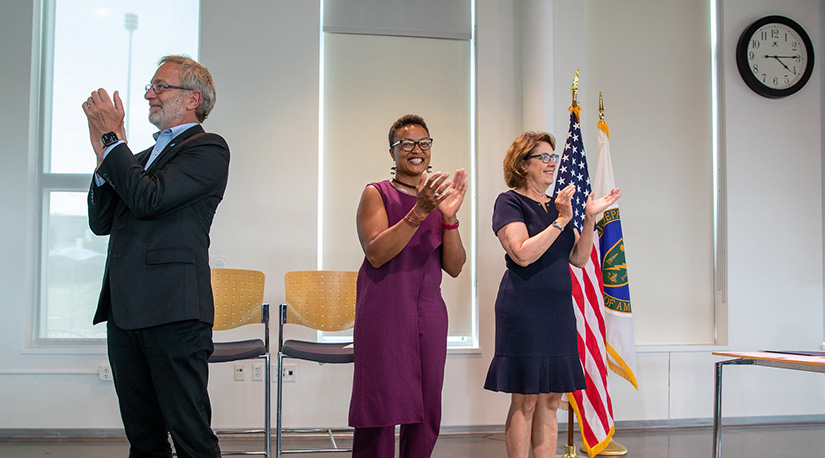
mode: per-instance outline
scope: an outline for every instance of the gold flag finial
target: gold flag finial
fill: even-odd
[[[579,69],[577,69],[574,78],[573,83],[571,87],[572,99],[572,106],[575,107],[577,106],[578,82],[579,84]]]
[[[604,111],[604,107],[603,98],[600,90],[599,101],[599,120],[597,126],[600,130],[604,131],[609,138],[609,129],[605,120]]]

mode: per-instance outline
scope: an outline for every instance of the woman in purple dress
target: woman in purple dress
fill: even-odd
[[[454,278],[460,273],[467,256],[459,235],[456,215],[467,189],[464,169],[457,170],[450,181],[448,173],[427,174],[433,140],[423,119],[415,115],[406,115],[396,121],[389,131],[389,152],[395,163],[394,179],[370,184],[364,189],[357,212],[357,230],[365,258],[358,275],[356,314],[354,331],[355,365],[349,424],[355,428],[353,457],[393,457],[395,448],[395,425],[401,425],[400,457],[430,457],[438,435],[441,417],[441,395],[446,357],[447,313],[440,289],[442,269]]]
[[[505,251],[506,270],[501,281],[495,305],[496,336],[495,353],[488,372],[484,389],[511,393],[511,403],[505,425],[505,440],[508,457],[528,458],[531,448],[535,458],[555,457],[558,431],[556,412],[563,393],[582,389],[587,387],[578,355],[576,323],[571,296],[572,286],[569,265],[584,266],[589,258],[593,244],[593,236],[580,237],[573,225],[568,225],[573,216],[571,199],[576,189],[572,184],[559,191],[555,200],[546,195],[546,190],[553,184],[558,155],[554,154],[555,138],[549,133],[525,132],[512,143],[504,159],[505,182],[512,189],[497,196],[493,214],[493,229]],[[583,230],[585,234],[593,234],[596,215],[608,207],[622,195],[614,188],[604,197],[594,200],[591,193],[586,203]]]

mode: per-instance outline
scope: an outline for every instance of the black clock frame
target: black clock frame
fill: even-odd
[[[776,15],[764,17],[756,21],[743,31],[739,39],[736,50],[737,67],[741,76],[750,89],[762,96],[769,98],[779,98],[791,95],[799,91],[810,79],[814,66],[814,51],[812,43],[807,33],[798,23],[787,17]],[[765,85],[752,73],[748,59],[748,44],[753,34],[760,28],[769,23],[779,23],[788,26],[799,34],[807,51],[808,56],[804,72],[801,79],[791,87],[784,89],[775,89]]]

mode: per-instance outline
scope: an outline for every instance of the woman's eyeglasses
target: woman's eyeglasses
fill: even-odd
[[[525,161],[531,158],[541,158],[541,161],[546,164],[546,163],[550,163],[552,161],[554,163],[558,163],[559,155],[555,154],[548,154],[544,153],[546,154],[541,154],[533,155],[525,157]]]
[[[407,138],[397,141],[390,146],[393,147],[400,144],[403,151],[410,152],[415,148],[417,144],[422,151],[426,151],[430,149],[433,142],[433,138],[427,138],[423,138],[417,141]]]

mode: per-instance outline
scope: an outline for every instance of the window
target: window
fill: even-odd
[[[101,86],[112,94],[117,89],[127,110],[125,125],[131,148],[136,152],[151,146],[154,127],[147,121],[148,109],[143,97],[144,87],[156,69],[158,59],[165,54],[186,54],[197,59],[199,35],[199,2],[195,0],[176,0],[129,2],[106,0],[45,0],[42,9],[40,62],[41,66],[40,90],[41,98],[40,117],[41,171],[39,183],[41,191],[41,238],[39,311],[35,336],[38,344],[66,341],[72,343],[105,338],[105,327],[91,324],[100,288],[108,238],[94,236],[87,227],[86,196],[95,162],[81,105],[91,92]]]
[[[392,122],[409,112],[420,115],[426,120],[433,139],[432,170],[452,173],[459,168],[466,169],[471,186],[475,183],[474,104],[474,43],[472,39],[472,3],[468,1],[445,2],[434,0],[412,7],[403,2],[365,1],[356,3],[338,0],[323,0],[321,137],[319,268],[357,271],[364,257],[356,235],[355,214],[364,185],[389,178],[392,161],[388,151],[387,134]],[[472,187],[467,194],[459,214],[461,236],[468,256],[462,275],[455,279],[443,274],[442,293],[450,316],[449,343],[450,348],[478,346],[475,288],[475,201]],[[412,14],[419,9],[427,14]]]
[[[710,7],[706,2],[629,2],[599,2],[599,8],[588,8],[586,42],[600,44],[587,49],[587,86],[590,91],[590,111],[582,121],[593,131],[584,134],[587,141],[594,142],[596,135],[595,95],[603,91],[606,118],[610,128],[610,146],[616,181],[625,195],[619,202],[624,232],[637,345],[708,345],[725,342],[717,308],[725,305],[714,302],[714,200],[717,194],[714,179],[714,134],[712,94]],[[655,43],[649,39],[645,24],[667,24],[667,33],[657,33]],[[680,57],[671,65],[659,65],[675,55]],[[589,147],[591,161],[596,149]],[[639,79],[640,68],[646,76]]]

